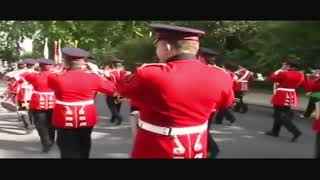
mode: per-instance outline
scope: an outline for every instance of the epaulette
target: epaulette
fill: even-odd
[[[139,69],[141,69],[148,66],[167,66],[167,64],[165,63],[145,63],[138,68]]]
[[[240,69],[234,72],[236,74],[240,73],[243,69]]]
[[[64,73],[66,72],[64,71],[53,71],[52,74],[59,75],[63,74]]]
[[[209,67],[215,68],[222,71],[227,73],[228,72],[224,69],[218,66],[214,65],[213,65]]]
[[[129,74],[131,75],[126,75],[124,81],[124,82],[129,83],[131,79],[136,75],[134,74]]]

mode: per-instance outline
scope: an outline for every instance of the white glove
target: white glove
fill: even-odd
[[[96,74],[99,74],[99,70],[98,66],[92,63],[88,62],[87,64],[91,71]]]
[[[106,77],[108,78],[112,76],[111,75],[109,71],[107,69],[105,72],[104,70],[102,74]]]
[[[276,71],[275,70],[274,74],[277,75],[281,72],[285,70],[281,69],[280,69]]]

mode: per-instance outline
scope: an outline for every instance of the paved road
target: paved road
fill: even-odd
[[[268,95],[251,94],[246,100],[260,105],[258,106],[250,105],[248,114],[242,114],[236,113],[237,121],[232,127],[226,122],[222,125],[212,125],[211,133],[219,145],[221,150],[218,158],[312,158],[314,147],[314,134],[311,130],[312,120],[296,118],[295,122],[304,134],[297,143],[289,143],[291,136],[284,128],[279,138],[274,138],[263,135],[264,131],[270,129],[272,125],[272,108],[260,106],[264,103],[269,102]],[[120,112],[124,115],[124,123],[120,126],[114,127],[109,123],[110,113],[105,103],[103,95],[98,95],[97,100],[99,119],[99,124],[94,130],[92,136],[93,140],[91,158],[128,158],[130,153],[132,143],[131,140],[131,133],[128,118],[129,107],[125,102]],[[0,106],[0,158],[59,158],[58,148],[55,145],[53,149],[48,155],[40,152],[41,147],[38,136],[36,131],[29,135],[25,135],[22,127],[22,123],[17,121],[16,114],[7,112]],[[4,86],[0,82],[0,90]],[[306,103],[305,98],[301,103]]]
[[[296,118],[295,122],[302,131],[303,135],[297,143],[289,143],[291,136],[287,131],[283,129],[279,138],[273,138],[264,135],[262,132],[271,128],[272,122],[271,116],[272,112],[271,108],[256,106],[250,106],[248,114],[236,114],[238,119],[236,123],[231,126],[226,122],[222,125],[213,125],[211,132],[221,149],[220,158],[313,158],[313,153],[314,135],[311,129],[311,120]],[[92,137],[93,139],[91,158],[128,158],[130,153],[131,145],[131,139],[128,118],[128,105],[126,104],[122,107],[121,112],[125,118],[125,122],[120,126],[114,127],[109,124],[110,114],[106,106],[102,95],[98,95],[97,101],[100,123],[94,130]],[[58,158],[59,156],[56,145],[48,155],[40,152],[41,146],[36,131],[29,135],[24,135],[21,122],[17,122],[15,114],[0,114],[0,158]]]

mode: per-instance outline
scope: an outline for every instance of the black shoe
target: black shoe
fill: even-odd
[[[53,144],[49,145],[44,145],[42,148],[42,152],[47,153],[50,151],[53,145]]]
[[[114,123],[116,118],[112,117],[110,120],[111,123]]]
[[[220,150],[216,150],[215,152],[209,152],[208,155],[208,159],[216,159],[218,155],[220,152]]]
[[[267,135],[275,137],[279,137],[279,135],[272,132],[272,131],[268,131],[264,134]]]
[[[233,107],[233,111],[235,112],[239,112],[240,110],[240,109],[239,105],[237,105]]]
[[[230,120],[230,122],[231,126],[234,122],[235,124],[235,121],[237,120],[234,119]]]
[[[117,126],[121,125],[122,121],[123,120],[117,120],[115,124]]]
[[[291,142],[296,142],[298,138],[299,137],[300,137],[302,133],[300,132],[296,134],[295,134],[291,140]]]
[[[42,151],[42,152],[47,153],[50,151],[50,147],[48,146],[43,146]]]

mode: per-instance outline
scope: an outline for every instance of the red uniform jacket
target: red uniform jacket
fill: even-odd
[[[133,107],[140,107],[140,105],[139,101],[132,99],[130,99],[130,106]]]
[[[140,118],[144,121],[156,125],[166,127],[187,127],[200,125],[208,121],[209,116],[214,109],[218,110],[222,108],[230,107],[233,103],[234,97],[232,90],[232,83],[228,74],[209,67],[194,59],[182,59],[163,64],[146,64],[137,69],[135,73],[128,79],[119,82],[117,87],[120,94],[125,97],[139,101],[140,109]]]
[[[35,110],[45,110],[52,109],[54,108],[55,98],[53,90],[48,86],[48,78],[52,73],[48,71],[41,71],[43,72],[35,73],[30,73],[25,75],[24,78],[27,81],[32,85],[34,89],[29,106],[30,109]]]
[[[58,128],[70,128],[93,127],[97,122],[97,118],[96,107],[94,103],[94,98],[97,91],[104,93],[111,96],[115,93],[115,85],[111,81],[103,79],[99,76],[95,74],[89,73],[82,70],[70,70],[60,74],[54,74],[49,76],[48,83],[50,88],[54,90],[56,98],[56,104],[54,108],[53,115],[53,125]]]
[[[18,86],[18,84],[16,80],[12,78],[10,78],[8,84],[8,91],[13,94],[17,94]]]
[[[307,79],[304,81],[304,85],[305,91],[310,92],[317,92],[319,91],[320,93],[320,77],[318,76],[312,76],[311,78]]]
[[[288,70],[286,71],[282,71],[278,73],[273,73],[267,78],[270,80],[274,82],[278,83],[275,93],[272,99],[272,104],[278,106],[289,106],[294,107],[298,105],[298,99],[296,94],[295,89],[302,85],[304,81],[304,76],[301,72],[293,70]]]
[[[238,82],[238,78],[236,74],[230,71],[226,71],[228,72],[230,77],[231,77],[232,83],[232,88],[234,93],[241,91],[240,90],[240,86]]]
[[[184,128],[199,126],[205,126],[206,130],[202,133],[201,132],[188,135],[168,136],[147,131],[141,128],[138,129],[133,147],[132,154],[132,158],[187,158],[206,157],[207,151],[207,125],[210,114],[215,111],[218,111],[222,108],[226,108],[232,105],[234,98],[230,76],[226,73],[215,68],[211,68],[197,60],[195,56],[187,55],[175,56],[172,60],[166,64],[147,64],[142,66],[128,79],[118,82],[118,92],[123,96],[139,101],[140,115],[141,120],[154,126]]]
[[[233,73],[229,71],[227,71],[227,70],[216,65],[207,65],[211,68],[215,69],[215,71],[220,71],[228,75],[229,76],[230,76],[232,84],[232,88],[234,93],[238,91],[239,87],[237,80],[237,76]]]
[[[311,79],[306,79],[304,84],[305,86],[305,90],[309,92],[320,92],[320,80],[319,82],[320,77],[313,76],[313,77],[309,78]],[[318,116],[314,124],[313,129],[314,130],[318,132],[320,131],[320,118],[318,112],[317,114]],[[316,106],[318,106],[317,104]]]
[[[123,69],[112,69],[110,70],[109,71],[111,76],[110,79],[115,83],[119,82],[119,80],[124,78],[124,77],[127,73],[128,72]]]
[[[252,73],[248,70],[244,68],[239,69],[238,71],[234,72],[237,76],[238,78],[239,90],[242,91],[246,92],[247,91],[252,87],[253,79]]]
[[[140,105],[139,101],[138,101],[134,99],[130,99],[130,101],[129,102],[131,107],[139,107]],[[127,77],[131,76],[131,72],[128,72],[127,70],[127,74],[122,78],[129,78]]]
[[[26,70],[20,74],[20,78],[18,79],[17,80],[18,85],[17,100],[19,102],[28,102],[32,99],[31,98],[33,91],[33,86],[24,79],[26,78],[24,78],[27,74],[36,72],[36,71],[28,69]]]

